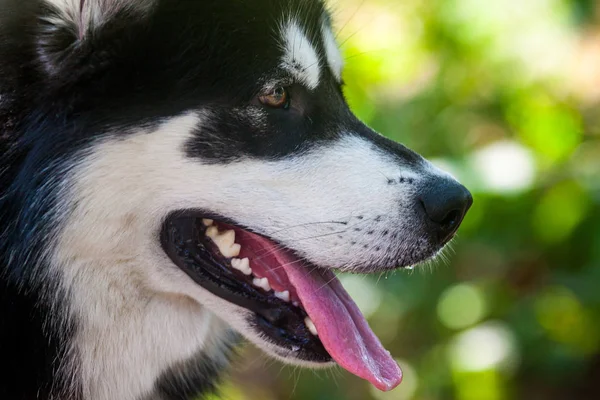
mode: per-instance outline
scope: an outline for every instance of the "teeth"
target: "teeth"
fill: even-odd
[[[202,219],[202,223],[206,226],[207,226],[207,227],[212,225],[214,221],[211,219]]]
[[[258,287],[261,288],[266,291],[270,291],[271,289],[268,279],[265,277],[263,278],[254,278],[253,280],[253,284]]]
[[[232,267],[240,271],[246,275],[251,275],[252,271],[252,270],[249,265],[249,259],[247,258],[240,259],[238,258],[232,258],[231,263]]]
[[[206,234],[206,236],[212,239],[213,239],[217,238],[219,234],[218,229],[216,226],[211,226],[209,227],[208,227],[205,234]]]
[[[290,295],[289,291],[285,290],[286,291],[280,292],[275,291],[274,296],[286,302],[289,302],[290,300]]]
[[[306,317],[304,321],[306,326],[313,335],[318,336],[318,333],[316,327],[310,317]]]
[[[244,258],[240,260],[240,265],[239,263],[240,269],[245,275],[251,275],[252,271],[252,270],[249,265],[249,260],[248,258]]]
[[[224,256],[228,258],[233,257],[235,257],[239,255],[241,250],[241,246],[239,244],[235,243],[230,246],[231,247],[225,248],[219,246],[219,250],[223,255]]]
[[[224,244],[227,244],[231,246],[231,245],[235,243],[235,231],[233,230],[228,230],[226,231],[220,235],[220,237]]]
[[[206,236],[212,239],[217,246],[222,255],[228,258],[235,257],[239,255],[241,248],[239,244],[235,243],[235,230],[229,230],[219,234],[218,228],[215,226],[209,226],[206,231]]]

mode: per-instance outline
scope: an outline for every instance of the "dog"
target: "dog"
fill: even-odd
[[[451,240],[473,201],[467,189],[416,153],[372,131],[352,114],[343,97],[343,60],[326,6],[317,0],[0,0],[0,353],[6,369],[0,375],[0,398],[14,400],[148,400],[191,399],[214,391],[241,337],[283,362],[313,368],[337,364],[385,391],[401,383],[401,373],[333,272],[372,273],[412,266],[435,256]]]

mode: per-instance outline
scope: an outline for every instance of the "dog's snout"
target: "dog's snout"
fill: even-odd
[[[438,181],[432,182],[425,188],[419,198],[427,216],[433,224],[440,242],[445,243],[453,236],[473,202],[472,194],[462,184],[450,179],[444,179]]]

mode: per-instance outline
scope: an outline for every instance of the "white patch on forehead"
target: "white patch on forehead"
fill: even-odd
[[[338,81],[340,81],[344,62],[342,54],[338,46],[334,35],[329,26],[325,23],[323,23],[322,28],[322,32],[325,49],[328,63],[331,70],[334,75]]]
[[[288,71],[297,79],[311,89],[315,89],[319,85],[320,77],[320,64],[318,55],[315,49],[296,21],[291,20],[282,27],[281,33],[283,37],[283,42],[284,54],[281,66]]]

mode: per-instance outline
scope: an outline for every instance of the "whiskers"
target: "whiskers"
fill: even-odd
[[[362,224],[375,220],[375,218],[365,218],[358,220],[358,222],[351,224],[347,222],[353,218],[349,216],[348,220],[332,221],[321,221],[304,223],[283,228],[276,231],[268,236],[274,236],[293,229],[304,229],[318,225],[326,225],[343,226],[343,228],[324,233],[322,233],[296,238],[291,237],[286,241],[295,243],[319,239],[337,235],[345,234],[350,230]],[[263,250],[256,253],[253,259],[259,260],[272,254],[282,250],[288,249],[289,247],[278,243],[276,247],[268,250]],[[342,245],[343,244],[338,244],[338,246]]]
[[[410,272],[413,273],[418,270],[418,271],[433,274],[440,264],[446,267],[451,266],[451,256],[456,253],[453,247],[453,241],[449,241],[446,245],[430,258],[414,265]]]

